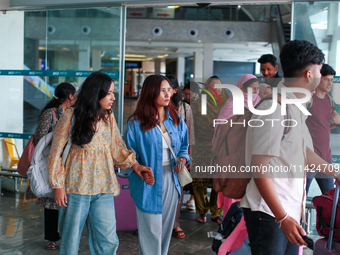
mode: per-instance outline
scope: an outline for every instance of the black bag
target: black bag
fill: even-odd
[[[240,221],[243,215],[243,210],[239,206],[239,202],[234,202],[230,207],[226,215],[223,220],[223,221],[218,230],[219,235],[216,236],[213,241],[212,250],[216,252],[217,255],[219,248],[224,240],[227,238],[236,227]]]

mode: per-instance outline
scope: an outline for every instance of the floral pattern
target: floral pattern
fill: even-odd
[[[73,144],[70,149],[65,166],[62,164],[61,155],[68,140],[70,124],[73,113],[73,109],[69,108],[60,119],[55,130],[51,148],[49,155],[49,178],[52,188],[56,189],[64,187],[67,193],[87,195],[93,195],[101,193],[114,193],[115,196],[119,195],[120,190],[114,170],[114,164],[123,169],[130,168],[136,161],[134,151],[128,150],[122,138],[113,115],[114,114],[110,114],[107,124],[101,119],[98,130],[94,135],[90,143],[81,146]]]

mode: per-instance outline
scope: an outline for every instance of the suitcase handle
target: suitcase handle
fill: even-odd
[[[339,182],[337,179],[335,182],[336,188],[335,188],[333,204],[332,211],[330,227],[331,229],[329,233],[328,241],[327,245],[327,249],[330,250],[331,250],[332,246],[333,236],[333,231],[335,223],[335,219],[337,206],[339,197],[339,193],[340,189]]]

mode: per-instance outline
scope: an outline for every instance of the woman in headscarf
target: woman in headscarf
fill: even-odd
[[[243,92],[244,96],[244,106],[249,109],[248,101],[248,97],[251,96],[252,98],[252,103],[254,107],[261,101],[261,99],[258,94],[259,94],[259,85],[257,77],[251,74],[244,74],[238,81],[236,86],[240,88]],[[220,248],[224,252],[231,252],[236,249],[242,246],[244,239],[248,237],[243,216],[242,216],[241,220],[237,226],[237,231],[233,231],[226,240]],[[228,119],[234,116],[233,111],[233,96],[231,95],[227,102],[221,110],[219,114],[218,119]],[[236,200],[224,197],[222,192],[219,192],[217,202],[218,207],[224,207],[223,217],[226,215],[231,205],[236,201],[240,200]],[[248,93],[248,88],[252,88],[252,93],[250,96]],[[241,242],[235,242],[235,240],[241,240]],[[246,246],[248,241],[245,241]]]
[[[213,124],[213,120],[216,119],[223,105],[228,100],[228,95],[225,89],[218,88],[214,89],[216,84],[222,84],[221,80],[216,76],[212,76],[206,81],[204,90],[203,90],[202,94],[207,94],[207,106],[206,108],[207,112],[206,116],[201,114],[201,104],[202,96],[197,100],[191,104],[194,118],[195,136],[195,147],[194,145],[192,154],[193,160],[191,169],[195,169],[195,166],[209,166],[212,155],[211,150],[212,146],[211,142],[214,134]],[[211,178],[205,178],[204,174],[200,173],[201,178],[195,178],[193,182],[193,187],[196,209],[196,213],[200,215],[197,220],[202,223],[207,222],[206,215],[210,208],[211,214],[211,220],[221,225],[222,221],[221,215],[224,208],[217,208],[217,192],[213,189],[212,180]],[[212,188],[210,196],[210,202],[208,199],[207,192],[207,188]]]
[[[259,103],[261,99],[258,94],[259,94],[259,83],[257,77],[251,74],[244,74],[238,81],[236,85],[239,88],[243,91],[244,97],[244,106],[248,109],[249,109],[248,102],[248,96],[252,96],[252,100],[254,108],[258,103]],[[231,95],[226,103],[221,110],[218,116],[218,119],[223,119],[227,120],[234,116],[233,111],[233,95]],[[231,205],[235,200],[225,197],[224,197],[222,192],[221,191],[218,195],[218,200],[217,204],[219,208],[223,206],[224,210],[224,217]],[[252,88],[252,95],[249,95],[248,94],[248,88]],[[214,128],[216,132],[216,129],[218,125]]]
[[[270,85],[269,85],[265,83],[260,83],[259,86],[259,95],[261,99],[265,97],[270,94],[272,90]]]

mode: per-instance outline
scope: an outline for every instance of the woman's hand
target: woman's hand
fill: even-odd
[[[140,165],[137,163],[135,163],[132,167],[136,173],[137,174],[141,177],[141,179],[145,181],[148,185],[153,185],[154,183],[154,178],[152,170],[150,167],[145,167],[147,166]]]
[[[54,192],[55,201],[58,206],[67,207],[67,196],[64,188],[58,188],[60,189],[55,189]]]
[[[180,166],[181,164],[181,169],[178,169],[178,165],[180,164],[176,163],[175,171],[177,174],[181,174],[183,172],[185,164],[186,164],[186,158],[182,158],[184,157],[180,158],[179,159],[181,163]]]

